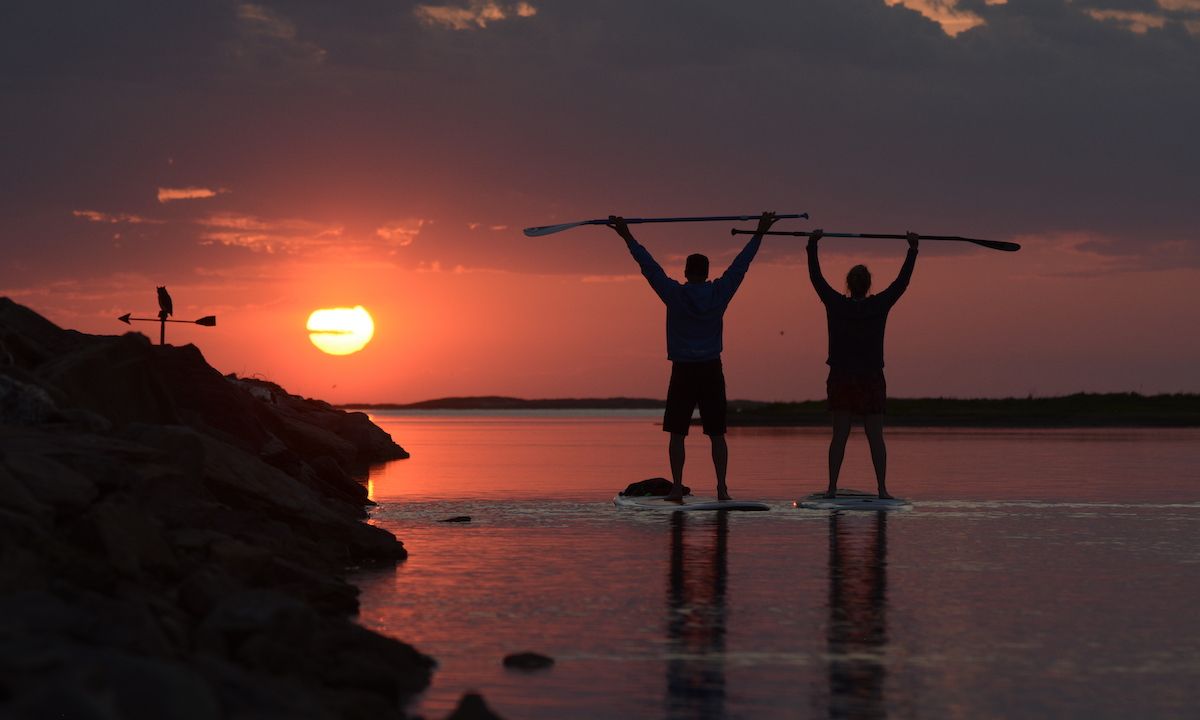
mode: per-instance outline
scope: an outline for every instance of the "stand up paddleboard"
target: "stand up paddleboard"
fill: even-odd
[[[865,510],[869,511],[890,510],[905,508],[911,506],[911,502],[903,498],[880,499],[877,495],[855,490],[838,490],[836,498],[825,498],[823,493],[813,493],[796,502],[796,507],[807,509],[832,510]]]
[[[749,511],[765,511],[771,508],[763,502],[733,500],[721,501],[711,498],[688,495],[683,498],[682,502],[670,501],[660,496],[627,496],[619,493],[612,499],[615,506],[640,510],[679,511],[717,511],[726,510]]]

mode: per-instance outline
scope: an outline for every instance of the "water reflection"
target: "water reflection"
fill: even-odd
[[[887,512],[878,512],[868,517],[830,513],[828,532],[829,544],[829,618],[827,642],[829,665],[829,689],[828,714],[830,718],[884,718],[887,714],[884,699],[886,668],[884,655],[887,648]]]
[[[689,517],[687,513],[677,512],[671,516],[671,543],[667,611],[668,657],[666,667],[667,693],[667,718],[725,718],[726,684],[724,660],[726,627],[727,554],[728,512],[721,511],[707,518]],[[699,542],[687,543],[688,532]]]

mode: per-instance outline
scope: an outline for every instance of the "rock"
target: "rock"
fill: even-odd
[[[31,686],[12,704],[17,717],[42,718],[84,718],[100,720],[157,720],[164,718],[183,720],[217,720],[223,717],[218,701],[202,677],[185,666],[174,662],[148,660],[116,652],[78,646],[72,655],[63,659],[50,682],[33,679]]]
[[[435,662],[406,643],[374,633],[348,620],[336,620],[323,623],[318,629],[315,646],[320,657],[325,658],[320,669],[320,677],[327,686],[367,690],[397,701],[422,690],[428,685]]]
[[[111,499],[107,499],[92,506],[85,515],[85,520],[112,567],[127,575],[138,575],[146,569],[169,573],[177,569],[177,561],[164,536],[162,528],[154,518],[130,503]]]
[[[631,483],[621,494],[632,497],[664,496],[668,495],[673,486],[672,481],[661,477],[657,477]],[[683,488],[683,495],[691,495],[691,489],[685,485]]]
[[[538,670],[548,668],[554,665],[555,662],[553,658],[534,652],[521,652],[507,655],[503,660],[503,665],[507,668],[523,670]]]
[[[58,410],[49,393],[36,385],[22,381],[7,373],[0,373],[0,423],[20,425],[37,425],[48,421],[58,414]]]
[[[199,649],[255,669],[292,673],[312,673],[320,660],[310,654],[319,617],[311,607],[278,592],[261,590],[244,590],[222,600],[197,628],[195,643]]]
[[[472,519],[471,516],[455,516],[447,518],[440,521],[446,523],[466,523],[471,522]]]
[[[0,464],[0,508],[4,508],[29,518],[40,524],[44,524],[48,526],[53,517],[53,511],[49,505],[36,498],[23,482],[17,479],[5,465]]]
[[[445,720],[504,720],[488,707],[482,696],[476,693],[465,693],[452,713]]]
[[[37,500],[58,510],[79,511],[86,507],[100,494],[95,482],[56,459],[38,452],[13,451],[8,443],[4,443],[3,463]]]
[[[96,412],[119,426],[134,421],[177,425],[180,421],[171,393],[155,362],[154,351],[147,338],[136,332],[116,337],[97,337],[68,353],[52,358],[37,369],[39,377],[60,389],[69,399],[71,405]]]
[[[6,298],[0,298],[0,338],[16,366],[27,369],[35,367],[49,358],[72,350],[86,337],[76,332],[60,328],[33,311]]]

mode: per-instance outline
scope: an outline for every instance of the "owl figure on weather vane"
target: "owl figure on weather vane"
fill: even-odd
[[[156,286],[159,307],[160,309],[159,318],[164,320],[169,316],[173,315],[173,304],[172,299],[165,286]]]

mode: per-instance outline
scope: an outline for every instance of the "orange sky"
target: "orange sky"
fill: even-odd
[[[233,270],[200,283],[172,286],[177,317],[188,319],[213,312],[220,318],[216,328],[169,326],[169,342],[195,342],[218,370],[273,379],[296,392],[337,402],[413,401],[449,395],[498,394],[531,397],[594,396],[664,396],[666,375],[663,309],[617,238],[601,228],[585,228],[543,241],[599,244],[630,272],[626,275],[527,274],[503,271],[412,270],[386,262],[285,261],[264,272]],[[1200,390],[1192,379],[1200,341],[1183,327],[1200,327],[1200,303],[1178,303],[1181,288],[1200,287],[1200,270],[1186,269],[1102,273],[1104,260],[1076,249],[1071,238],[1018,238],[1026,247],[1016,254],[971,247],[953,255],[926,241],[910,289],[891,314],[887,347],[889,390],[894,395],[1001,396],[1089,391],[1175,392]],[[758,399],[805,399],[821,397],[824,379],[824,316],[803,268],[791,254],[804,240],[770,237],[726,315],[726,366],[731,397]],[[309,342],[304,322],[313,308],[357,304],[366,306],[376,319],[376,336],[363,352],[341,358],[321,353]],[[105,299],[106,307],[79,312],[63,309],[55,297],[31,295],[23,300],[61,324],[94,333],[117,333],[126,329],[114,320],[120,310],[153,315],[153,293],[124,292]],[[864,258],[842,252],[850,248],[873,251],[868,259],[878,283],[889,282],[898,269],[903,242],[826,240],[825,268],[829,278],[843,277],[850,265]],[[641,229],[643,241],[676,275],[687,246],[654,240],[654,230]],[[129,278],[129,285],[154,288],[150,278]],[[1057,271],[1062,267],[1093,270],[1070,275]],[[892,252],[877,256],[881,242]]]
[[[64,326],[94,333],[123,333],[119,314],[153,315],[155,285],[171,289],[178,319],[217,314],[218,327],[170,326],[169,341],[195,342],[219,370],[270,378],[299,393],[339,402],[407,402],[448,395],[499,394],[530,397],[666,395],[664,313],[619,239],[600,227],[525,239],[521,227],[602,217],[808,211],[813,222],[786,221],[784,229],[961,234],[1023,243],[1019,254],[925,243],[910,290],[891,314],[887,347],[889,389],[893,395],[1002,396],[1090,391],[1200,392],[1199,302],[1200,92],[1200,5],[1154,0],[1124,11],[1098,1],[824,0],[732,14],[730,3],[704,0],[683,7],[615,0],[602,11],[574,5],[450,0],[444,3],[364,3],[357,11],[265,1],[159,6],[154,13],[58,11],[37,5],[0,11],[1,80],[13,109],[3,122],[0,291]],[[801,239],[768,239],[726,317],[725,357],[731,397],[765,400],[823,396],[824,319],[805,272]],[[707,252],[721,270],[740,246],[724,225],[635,226],[638,237],[676,277],[688,252]],[[314,308],[359,305],[373,313],[377,334],[362,353],[326,356],[310,344],[303,325]],[[828,240],[824,267],[832,281],[865,260],[882,288],[899,268],[904,243]]]

